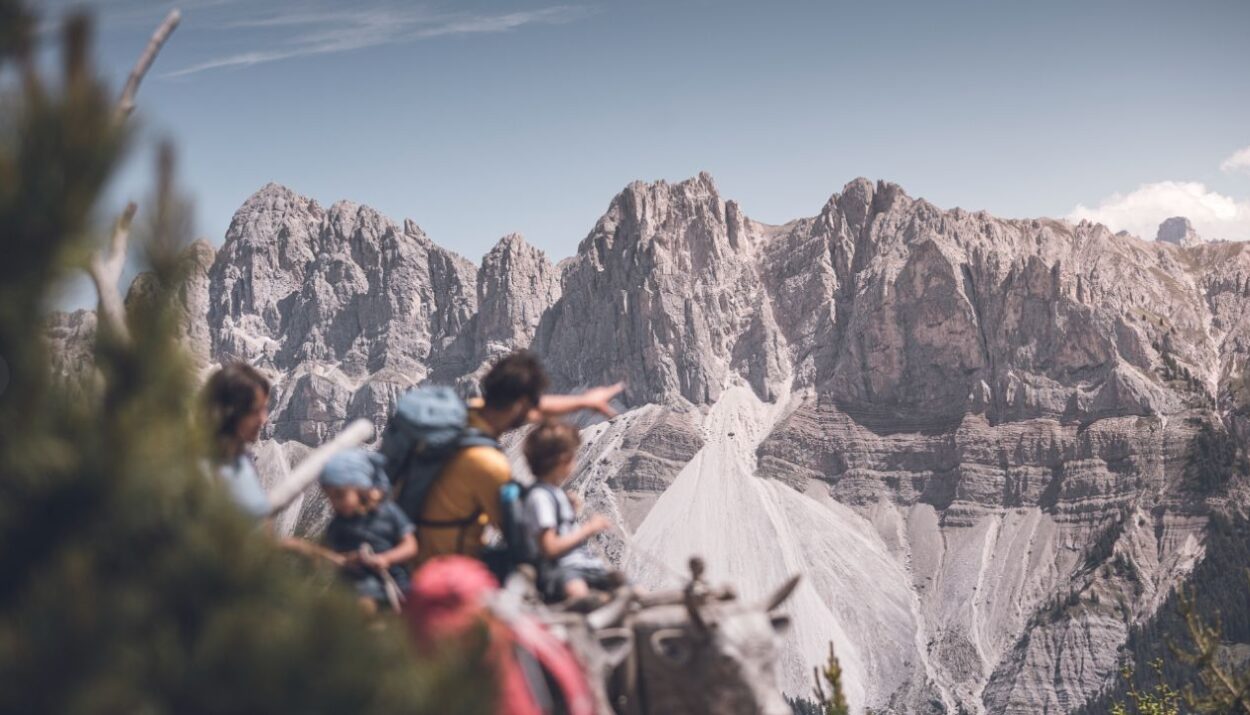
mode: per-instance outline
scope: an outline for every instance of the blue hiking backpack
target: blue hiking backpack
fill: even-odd
[[[502,523],[498,525],[502,538],[501,542],[485,550],[481,558],[500,582],[504,583],[508,575],[524,564],[531,565],[541,579],[542,562],[528,531],[525,510],[525,499],[535,485],[526,485],[513,479],[500,488],[499,498]]]
[[[525,500],[532,486],[523,484],[513,479],[500,488],[500,500],[503,522],[499,527],[511,560],[516,564],[524,563],[537,564],[538,557],[527,529],[525,511]]]
[[[494,438],[468,425],[468,408],[452,388],[443,386],[427,386],[412,389],[401,397],[383,432],[380,452],[386,459],[386,472],[392,484],[396,485],[395,502],[417,525],[439,527],[458,527],[462,529],[480,518],[477,512],[452,521],[429,521],[421,518],[425,501],[431,487],[449,460],[462,449],[475,446],[501,447]]]

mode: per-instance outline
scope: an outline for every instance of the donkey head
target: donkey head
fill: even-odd
[[[787,714],[789,710],[777,685],[775,667],[779,646],[778,634],[790,626],[788,617],[774,612],[792,593],[799,579],[794,576],[760,604],[744,605],[733,601],[693,597],[689,588],[683,593],[682,603],[642,610],[634,621],[634,646],[640,650],[639,660],[649,708],[653,712],[690,713],[701,712]]]

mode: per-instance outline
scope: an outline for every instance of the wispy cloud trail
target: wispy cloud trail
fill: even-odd
[[[572,22],[589,14],[585,8],[563,5],[506,13],[437,13],[424,6],[386,6],[347,11],[332,10],[276,13],[226,21],[219,24],[217,29],[237,32],[250,30],[281,34],[288,33],[286,37],[268,38],[265,47],[218,56],[165,74],[164,77],[182,77],[213,69],[246,67],[273,61],[343,52],[444,36],[508,32],[529,25],[551,25]]]

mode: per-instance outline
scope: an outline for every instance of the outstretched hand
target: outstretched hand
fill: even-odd
[[[617,412],[611,405],[611,400],[621,393],[625,386],[625,382],[619,382],[612,385],[592,388],[583,393],[584,408],[594,410],[608,418],[616,416]]]
[[[601,514],[594,514],[586,521],[586,528],[587,532],[592,535],[604,532],[612,528],[612,522],[605,516]]]
[[[610,404],[624,389],[626,383],[620,382],[613,385],[591,388],[580,394],[572,395],[543,395],[538,406],[527,416],[529,421],[535,422],[547,417],[555,417],[583,410],[595,410],[609,419],[617,415],[616,411]]]

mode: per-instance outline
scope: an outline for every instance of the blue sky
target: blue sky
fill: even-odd
[[[773,223],[815,214],[830,195],[856,176],[891,180],[943,207],[981,208],[1006,217],[1091,217],[1151,237],[1158,220],[1183,211],[1208,238],[1250,239],[1250,150],[1250,93],[1250,2],[714,2],[707,0],[608,2],[274,2],[270,0],[190,0],[180,4],[184,19],[139,92],[140,145],[114,188],[115,201],[143,196],[150,180],[151,148],[161,136],[177,141],[183,185],[196,199],[198,233],[219,244],[234,210],[258,187],[275,180],[326,205],[341,198],[368,204],[397,220],[412,218],[437,242],[476,260],[505,233],[519,231],[556,260],[571,254],[616,193],[632,180],[680,180],[706,169],[752,218]],[[139,0],[86,3],[99,16],[100,56],[108,76],[119,86],[147,38],[172,4]],[[44,14],[55,18],[66,4],[45,2]]]

